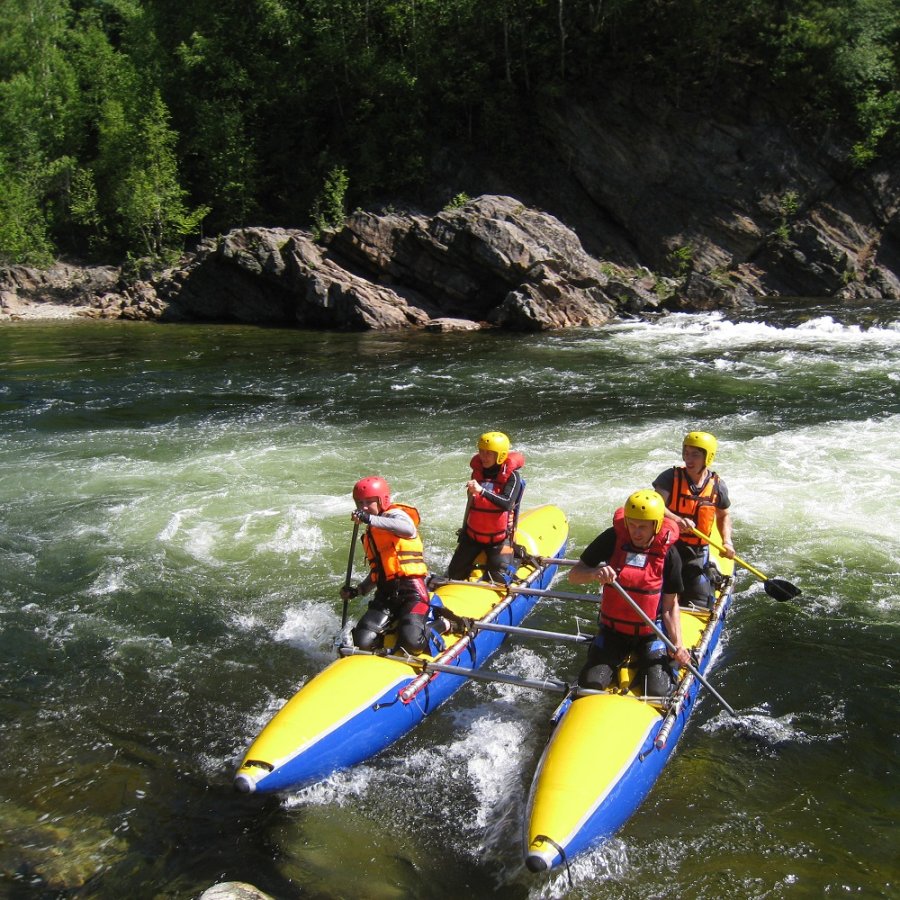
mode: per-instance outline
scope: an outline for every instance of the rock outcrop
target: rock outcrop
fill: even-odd
[[[275,228],[243,228],[204,242],[177,267],[152,280],[126,282],[118,273],[101,279],[71,273],[66,301],[80,300],[85,316],[238,322],[331,329],[427,328],[441,330],[489,326],[528,331],[584,325],[598,327],[620,313],[638,314],[658,308],[675,283],[656,279],[645,270],[631,270],[589,257],[574,232],[547,213],[527,208],[511,197],[485,196],[429,217],[421,214],[356,212],[341,229],[319,243],[303,230]],[[49,290],[40,273],[0,272],[0,289],[21,302],[59,301],[59,292]]]

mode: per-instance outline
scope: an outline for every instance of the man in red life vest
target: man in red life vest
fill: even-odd
[[[693,431],[684,436],[682,448],[683,465],[666,469],[654,481],[652,486],[663,498],[666,504],[666,518],[675,523],[680,530],[678,546],[683,565],[684,592],[681,597],[681,604],[711,607],[715,601],[710,575],[715,578],[714,565],[709,562],[709,546],[690,531],[694,527],[706,534],[710,534],[714,522],[717,526],[726,557],[733,558],[732,525],[729,509],[731,504],[726,484],[710,467],[714,460],[717,448],[717,439],[707,432]]]
[[[525,461],[522,454],[510,451],[510,441],[507,435],[501,432],[494,431],[481,434],[477,446],[478,453],[470,460],[471,477],[466,484],[468,499],[463,527],[458,534],[458,543],[448,567],[448,577],[452,579],[466,579],[476,558],[482,551],[486,557],[486,573],[491,580],[505,580],[514,562],[513,540],[519,504],[524,488],[524,480],[520,474]]]
[[[345,600],[376,590],[374,596],[352,632],[353,644],[361,649],[371,650],[382,646],[384,634],[393,623],[397,622],[397,644],[411,655],[428,648],[425,623],[429,608],[429,597],[425,582],[427,570],[424,560],[423,543],[418,533],[419,513],[414,507],[391,502],[389,483],[379,476],[369,476],[355,483],[352,494],[357,507],[351,515],[353,521],[365,524],[367,528],[361,539],[371,571],[358,586],[341,588],[341,597]]]
[[[682,644],[680,615],[677,597],[682,588],[680,555],[675,547],[679,529],[665,518],[665,502],[656,491],[640,490],[632,493],[613,517],[613,525],[595,538],[582,553],[578,563],[569,571],[568,579],[575,584],[600,583],[603,587],[598,634],[590,646],[587,659],[579,675],[579,685],[596,689],[607,689],[619,667],[633,654],[637,657],[639,674],[646,682],[646,695],[666,696],[676,675],[674,663],[682,666],[690,662],[689,653]],[[616,580],[652,620],[663,629],[678,651],[672,652],[611,584]]]

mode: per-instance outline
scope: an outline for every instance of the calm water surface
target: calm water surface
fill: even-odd
[[[453,894],[496,898],[742,898],[898,895],[898,688],[900,433],[900,316],[895,308],[828,309],[796,303],[763,309],[739,322],[704,314],[544,335],[332,335],[235,327],[99,323],[13,324],[0,327],[0,728],[5,764],[0,771],[0,895],[13,898],[195,897],[218,880],[249,881],[277,897],[425,898]],[[733,720],[704,698],[661,782],[614,841],[574,862],[571,874],[531,875],[521,865],[521,823],[527,792],[556,697],[506,686],[469,684],[400,746],[308,790],[276,799],[237,795],[230,785],[242,752],[276,709],[332,658],[350,537],[351,485],[373,471],[388,477],[397,498],[420,507],[431,570],[444,572],[464,508],[468,460],[481,430],[504,429],[527,458],[526,506],[553,501],[570,516],[572,556],[609,522],[614,507],[678,458],[681,435],[692,427],[713,431],[721,441],[716,467],[731,487],[738,554],[771,575],[790,579],[805,592],[792,603],[774,603],[746,571],[711,678],[741,716]],[[509,643],[493,665],[523,676],[573,675],[581,659],[577,648]],[[540,605],[529,623],[558,630],[589,626],[589,608]]]

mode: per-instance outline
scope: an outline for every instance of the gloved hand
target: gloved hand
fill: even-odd
[[[371,519],[371,515],[367,510],[361,509],[356,509],[351,514],[351,518],[355,521],[368,525]]]
[[[359,594],[359,591],[357,587],[347,585],[342,588],[340,593],[341,599],[347,600],[356,598]]]

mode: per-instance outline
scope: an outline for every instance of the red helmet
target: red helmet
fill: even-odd
[[[382,510],[386,509],[391,506],[390,488],[387,482],[379,476],[369,476],[359,480],[354,486],[353,491],[353,498],[356,503],[363,501],[370,498],[377,498]]]

